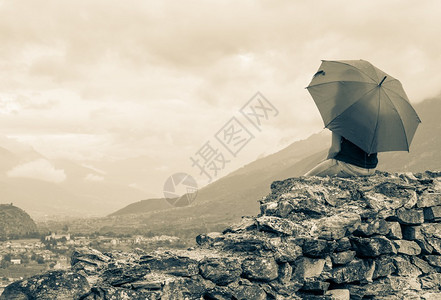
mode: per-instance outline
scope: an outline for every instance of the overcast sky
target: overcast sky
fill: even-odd
[[[322,129],[323,125],[317,109],[305,88],[323,59],[365,59],[400,80],[413,103],[441,94],[441,5],[439,1],[390,0],[352,1],[288,1],[273,0],[251,1],[96,1],[0,0],[0,134],[29,143],[49,158],[65,157],[77,160],[117,159],[145,155],[160,164],[154,167],[167,172],[174,172],[173,165],[191,164],[189,158],[229,120],[234,116],[240,117],[239,109],[259,90],[280,112],[276,117],[268,119],[260,131],[252,131],[255,138],[234,160],[234,165],[239,166],[263,154],[272,152]]]

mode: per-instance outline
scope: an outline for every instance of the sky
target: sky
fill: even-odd
[[[110,0],[40,1],[0,1],[0,135],[28,144],[50,159],[64,158],[80,162],[111,161],[142,157],[151,162],[152,173],[164,179],[175,172],[184,171],[203,177],[190,160],[208,141],[230,160],[220,174],[225,174],[257,158],[281,149],[291,143],[323,130],[323,123],[312,99],[305,88],[318,68],[322,59],[364,59],[401,81],[413,104],[441,93],[441,18],[441,3],[437,1],[388,0],[354,1],[302,1],[263,0],[249,1],[114,1]],[[254,136],[235,156],[225,151],[214,137],[234,116]],[[258,91],[275,109],[257,131],[239,111]],[[52,169],[46,162],[39,161],[30,166]],[[62,170],[52,170],[58,174],[57,181],[63,178]]]

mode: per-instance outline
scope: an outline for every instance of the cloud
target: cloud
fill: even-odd
[[[57,183],[63,182],[66,178],[65,170],[61,169],[56,169],[48,160],[44,159],[40,159],[33,161],[19,165],[7,172],[8,177],[18,177],[31,178]]]
[[[84,178],[84,180],[94,182],[103,181],[104,179],[104,177],[102,176],[90,173]]]
[[[246,163],[269,147],[288,137],[293,141],[324,128],[319,112],[305,88],[323,59],[365,59],[401,81],[412,102],[440,94],[441,40],[439,36],[441,6],[438,1],[389,0],[353,1],[348,0],[248,1],[219,0],[207,1],[154,1],[134,0],[129,3],[109,0],[82,0],[72,1],[40,0],[28,1],[1,1],[0,15],[0,133],[26,141],[48,157],[60,157],[81,160],[121,159],[142,155],[154,158],[151,169],[167,164],[181,167],[188,164],[188,157],[219,130],[255,92],[261,91],[281,112],[247,150],[247,158],[234,162],[240,165]]]

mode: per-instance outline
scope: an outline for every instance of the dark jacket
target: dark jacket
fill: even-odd
[[[347,163],[360,167],[368,169],[372,169],[377,167],[378,162],[377,153],[368,154],[363,150],[348,140],[343,137],[341,137],[340,151],[335,155],[334,159]]]

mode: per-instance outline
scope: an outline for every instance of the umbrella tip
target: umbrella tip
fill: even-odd
[[[381,86],[383,82],[384,82],[387,77],[388,76],[384,76],[384,77],[378,85],[379,86]]]

